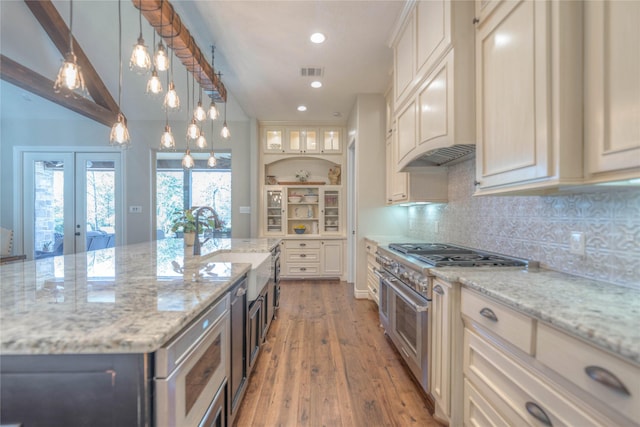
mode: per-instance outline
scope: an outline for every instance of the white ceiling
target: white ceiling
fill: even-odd
[[[247,116],[262,120],[345,122],[359,93],[383,93],[389,87],[393,53],[387,43],[405,4],[404,0],[318,1],[246,1],[242,0],[220,1],[172,0],[173,5],[204,54],[210,58],[210,45],[216,45],[215,68],[223,73],[222,80],[230,95],[228,120],[246,120]],[[118,6],[115,0],[74,0],[74,35],[116,100],[118,92]],[[2,31],[0,45],[3,54],[51,79],[55,78],[62,56],[55,48],[21,0],[1,0],[0,5]],[[143,95],[146,79],[128,70],[128,57],[139,32],[137,10],[129,0],[122,0],[123,26],[123,81],[122,110],[131,119],[158,119],[164,116],[158,102]],[[2,81],[2,114],[4,118],[22,116],[27,111],[54,117],[61,114],[48,102]],[[175,59],[174,64],[174,79],[184,106],[188,94],[185,68]],[[309,85],[311,78],[299,76],[301,67],[321,67],[324,72],[322,89],[312,89]],[[67,23],[69,15],[69,1],[54,0],[54,4]],[[327,39],[321,46],[311,43],[308,36],[315,31],[325,32]],[[148,46],[152,46],[152,29],[143,17],[143,35]],[[295,109],[304,103],[309,109],[302,114]],[[181,113],[187,115],[186,105]]]

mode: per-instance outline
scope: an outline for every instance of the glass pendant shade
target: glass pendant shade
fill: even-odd
[[[208,117],[212,120],[216,120],[219,116],[219,112],[217,108],[215,103],[212,101],[209,108],[208,113]]]
[[[188,124],[187,129],[187,138],[193,140],[197,139],[199,132],[199,130],[196,122],[195,119],[191,119],[193,120]]]
[[[144,44],[144,40],[141,34],[138,39],[138,43],[134,47],[131,57],[129,66],[131,70],[133,70],[139,74],[146,74],[150,69],[151,65],[151,61],[149,53],[146,46]]]
[[[158,76],[156,69],[154,68],[152,72],[152,74],[148,81],[146,91],[149,94],[158,95],[163,91],[162,84]]]
[[[154,56],[154,64],[158,71],[165,71],[169,69],[169,58],[161,40],[158,44],[157,50]]]
[[[223,127],[221,131],[221,135],[224,139],[228,139],[230,136],[230,131],[225,120]]]
[[[86,91],[84,79],[79,66],[77,65],[75,53],[70,52],[65,55],[65,59],[60,69],[54,84],[54,92],[60,92],[60,88],[64,87],[70,90],[74,90],[79,88],[82,92]]]
[[[204,134],[200,128],[199,132],[199,136],[197,138],[195,143],[196,145],[199,149],[203,149],[206,148],[207,144],[206,138],[204,135]]]
[[[178,110],[180,107],[180,101],[174,85],[173,81],[171,81],[167,92],[165,96],[164,103],[164,107],[169,110]]]
[[[188,169],[194,168],[195,162],[191,154],[189,149],[187,149],[185,154],[182,160],[182,164],[183,168]]]
[[[207,114],[202,106],[202,102],[200,101],[199,101],[194,111],[194,118],[198,121],[202,121],[206,119],[207,115]]]
[[[171,149],[175,149],[175,140],[172,134],[170,126],[167,124],[163,133],[161,137],[161,141],[160,143],[161,149],[165,149],[169,150]]]
[[[123,115],[119,112],[116,123],[112,127],[110,135],[110,144],[121,146],[130,144],[130,139],[129,134]]]
[[[210,156],[207,161],[207,166],[211,168],[215,167],[217,163],[216,159],[213,152],[212,153],[211,151]]]

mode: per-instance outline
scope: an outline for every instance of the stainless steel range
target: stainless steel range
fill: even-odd
[[[424,390],[429,393],[428,368],[429,312],[432,295],[432,279],[428,272],[428,268],[450,266],[473,267],[489,266],[500,267],[526,267],[531,264],[526,260],[506,256],[443,243],[392,243],[387,248],[380,246],[375,258],[382,268],[377,274],[380,280],[379,293],[379,311],[381,324]]]

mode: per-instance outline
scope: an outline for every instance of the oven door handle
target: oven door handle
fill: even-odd
[[[379,270],[375,268],[373,268],[373,271],[374,273],[379,279],[384,280],[395,280],[395,278],[393,278],[384,274]]]
[[[398,286],[386,278],[382,279],[388,287],[406,303],[411,306],[412,309],[417,312],[426,312],[429,308],[429,304],[419,300],[418,298],[411,295],[407,293],[402,289]]]

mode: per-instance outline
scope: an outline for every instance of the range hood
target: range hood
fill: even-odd
[[[449,166],[466,160],[472,157],[475,153],[475,144],[458,144],[434,149],[421,154],[404,165],[401,169],[403,171],[408,172],[415,168],[420,168],[428,166]]]

